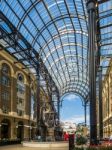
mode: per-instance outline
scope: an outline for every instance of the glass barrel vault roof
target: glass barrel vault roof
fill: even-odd
[[[22,35],[32,47],[35,51],[39,53],[39,55],[49,72],[51,76],[58,88],[61,94],[68,92],[75,92],[79,94],[83,97],[86,98],[88,94],[89,90],[88,85],[88,49],[87,51],[88,45],[88,39],[87,20],[87,16],[85,0],[2,0],[0,6],[0,12],[4,14],[9,21],[15,26],[18,32],[22,34]],[[12,31],[4,20],[0,20],[0,27],[7,31],[10,35]],[[15,53],[15,49],[8,47],[7,50],[18,58],[22,58],[21,53]],[[24,41],[20,40],[18,42],[22,47],[26,47]],[[23,63],[29,63],[27,61]]]

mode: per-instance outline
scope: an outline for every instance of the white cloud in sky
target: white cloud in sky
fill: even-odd
[[[71,101],[79,99],[80,98],[76,95],[74,94],[70,94],[68,95],[63,99],[66,100]]]
[[[76,124],[84,122],[84,115],[76,115],[70,118],[61,120],[64,122],[67,122],[76,123]],[[87,115],[87,124],[89,124],[89,115]]]

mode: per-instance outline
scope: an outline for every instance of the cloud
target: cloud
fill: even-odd
[[[63,122],[69,122],[78,124],[79,123],[83,123],[84,121],[84,115],[76,115],[72,117],[67,119],[62,119]],[[89,115],[87,115],[87,124],[89,124]]]
[[[80,99],[77,95],[71,94],[67,95],[64,99],[64,100],[73,101],[79,99]]]

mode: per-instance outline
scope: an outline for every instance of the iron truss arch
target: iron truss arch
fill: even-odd
[[[27,66],[33,66],[35,69],[38,58],[38,54],[44,69],[49,75],[49,79],[52,79],[55,86],[58,91],[63,94],[65,92],[72,91],[80,93],[85,99],[89,93],[88,74],[88,34],[87,19],[88,17],[86,9],[86,4],[85,0],[52,0],[11,0],[9,1],[5,0],[0,2],[0,14],[4,15],[5,20],[0,19],[0,29],[6,33],[1,35],[1,39],[4,40],[0,43],[11,53]],[[10,37],[10,44],[6,36]],[[14,27],[13,33],[11,26],[15,26]],[[15,46],[15,41],[19,48]],[[8,22],[11,22],[9,26]],[[77,82],[75,81],[77,78]]]

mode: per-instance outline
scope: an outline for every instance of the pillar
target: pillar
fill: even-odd
[[[103,118],[102,105],[102,67],[100,67],[99,70],[99,138],[102,139],[103,137]]]
[[[96,119],[97,121],[96,112],[96,65],[95,61],[96,45],[96,41],[95,43],[96,37],[96,14],[95,10],[96,2],[95,0],[87,0],[87,4],[88,18],[88,32],[89,46],[88,44],[89,48],[88,50],[89,52],[89,79],[90,83],[89,81],[90,93],[90,144],[97,144],[97,123]]]
[[[59,92],[57,96],[57,100],[58,106],[57,104],[58,108],[58,125],[60,125],[60,101]]]
[[[42,114],[40,113],[40,65],[38,61],[36,72],[37,73],[37,128],[40,129],[40,126],[41,126],[40,120],[41,121],[41,116],[40,115]],[[38,60],[39,61],[39,60]],[[40,133],[39,134],[40,134]]]
[[[17,113],[17,91],[16,93],[17,80],[15,76],[13,75],[11,78],[11,113],[14,115],[18,114]]]
[[[87,124],[87,117],[86,119],[87,114],[86,114],[87,102],[84,102],[84,113],[85,123],[85,127]]]

